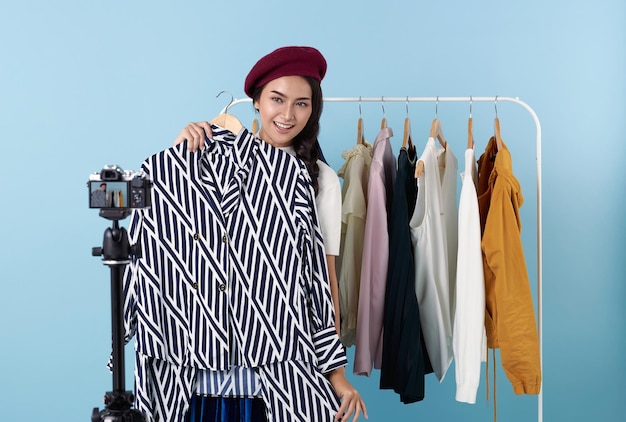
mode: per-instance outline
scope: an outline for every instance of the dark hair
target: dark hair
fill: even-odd
[[[311,77],[304,77],[310,86],[312,93],[311,100],[312,112],[304,128],[293,140],[293,147],[297,157],[304,162],[312,180],[312,185],[316,194],[318,193],[319,183],[318,184],[319,168],[317,161],[320,157],[321,151],[318,140],[318,136],[320,127],[319,122],[323,107],[323,96],[321,86],[319,81]],[[258,101],[261,93],[265,86],[265,84],[255,90],[252,97],[254,102]]]

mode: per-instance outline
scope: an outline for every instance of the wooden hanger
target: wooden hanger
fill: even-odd
[[[431,126],[430,137],[433,138],[437,138],[439,142],[444,149],[447,147],[447,142],[444,137],[440,122],[438,118],[435,118]],[[421,176],[424,172],[424,164],[422,160],[417,161],[415,170],[414,177],[417,178]]]
[[[410,120],[407,116],[404,121],[404,131],[402,143],[402,148],[410,149],[413,147],[411,135],[410,124]]]
[[[385,116],[385,111],[383,101],[383,97],[381,97],[381,105],[383,113],[383,116],[381,122],[381,127],[379,128],[383,129],[387,127],[387,120]]]
[[[366,143],[364,136],[363,125],[362,113],[361,104],[361,97],[359,97],[359,116],[357,124],[357,137],[356,144],[358,145],[362,145]]]
[[[408,97],[407,95],[406,105],[405,103],[406,109],[406,117],[404,121],[404,128],[402,144],[402,148],[408,149],[412,149],[413,147],[411,134],[410,121],[408,110]]]
[[[365,142],[363,131],[363,121],[362,117],[359,117],[357,127],[357,139],[356,143],[359,144],[364,144]]]
[[[494,135],[496,143],[497,149],[499,152],[502,148],[503,143],[501,137],[500,126],[500,122],[498,117],[498,113],[497,106],[498,97],[496,95],[494,103],[495,114],[494,125]]]
[[[210,123],[214,125],[219,126],[226,129],[235,134],[239,133],[243,126],[241,123],[234,115],[226,113],[221,113],[211,120]]]
[[[435,118],[432,123],[429,137],[435,138],[439,141],[440,145],[445,149],[447,146],[447,142],[444,136],[443,131],[441,125],[441,123],[438,118]]]
[[[219,126],[228,130],[235,134],[239,133],[243,126],[239,120],[233,115],[227,113],[228,108],[234,100],[231,93],[231,99],[230,103],[226,107],[224,113],[219,114],[209,122],[214,125]],[[216,97],[218,97],[226,91],[221,91]]]
[[[498,117],[496,116],[494,120],[494,134],[496,142],[497,150],[499,151],[503,148],[503,144],[501,136],[500,127],[500,122]]]

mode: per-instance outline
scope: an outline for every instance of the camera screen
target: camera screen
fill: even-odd
[[[89,181],[89,192],[90,196],[89,203],[90,208],[128,208],[131,206],[128,202],[128,181]]]

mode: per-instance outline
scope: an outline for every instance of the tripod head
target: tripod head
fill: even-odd
[[[100,209],[100,216],[113,221],[112,226],[104,231],[103,247],[92,247],[92,256],[103,256],[103,264],[111,266],[118,265],[124,265],[129,263],[131,258],[139,258],[141,253],[138,245],[130,245],[127,232],[125,228],[119,226],[119,221],[130,215],[131,209],[111,209]]]
[[[140,256],[140,250],[138,245],[130,245],[128,235],[125,228],[119,226],[119,221],[130,215],[130,209],[100,209],[100,216],[113,221],[112,226],[104,231],[103,246],[92,248],[92,256],[103,256],[103,264],[109,266],[111,271],[111,306],[112,328],[112,352],[113,390],[105,393],[104,400],[105,407],[101,412],[97,407],[92,410],[91,422],[141,422],[145,420],[140,412],[131,408],[134,398],[133,393],[125,390],[124,366],[123,303],[123,295],[122,278],[124,267],[129,263],[131,259]]]

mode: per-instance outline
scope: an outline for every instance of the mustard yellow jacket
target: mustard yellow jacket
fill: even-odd
[[[521,232],[521,223],[519,209],[524,203],[520,185],[512,171],[512,160],[509,150],[503,143],[499,151],[493,137],[478,161],[479,173],[477,188],[482,233],[482,244],[486,302],[485,324],[489,349],[499,348],[503,367],[508,378],[512,384],[515,394],[538,394],[541,386],[541,368],[538,336],[531,290],[520,236]]]

